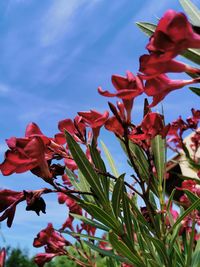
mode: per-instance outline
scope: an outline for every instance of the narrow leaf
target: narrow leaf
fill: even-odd
[[[165,143],[165,139],[164,139],[159,135],[156,135],[152,141],[152,149],[154,158],[154,162],[156,169],[159,181],[160,181],[160,185],[162,185],[165,168],[165,150],[166,148]]]
[[[106,170],[106,169],[105,165],[101,157],[100,152],[99,152],[93,142],[92,146],[89,147],[91,156],[92,158],[93,163],[94,163],[96,168],[104,173],[108,172]],[[103,175],[99,175],[100,181],[101,179],[101,184],[104,190],[104,194],[108,197],[106,198],[109,199],[109,188],[110,178]]]
[[[107,159],[112,172],[115,177],[119,177],[119,174],[115,164],[114,159],[113,159],[111,154],[107,147],[104,143],[103,141],[100,141],[102,148],[105,154],[106,158]]]
[[[118,218],[120,211],[120,204],[122,196],[123,182],[125,174],[123,174],[117,179],[117,183],[116,181],[113,191],[112,198],[112,204],[113,210],[115,214],[116,217]]]
[[[189,0],[179,0],[180,2],[180,3],[193,24],[196,26],[200,26],[200,12],[198,8]]]
[[[169,231],[168,233],[173,232],[177,225],[179,225],[182,220],[190,213],[195,209],[199,209],[200,203],[200,198],[198,198],[187,210],[183,212],[183,214],[179,217],[175,223]]]
[[[149,36],[151,36],[154,32],[156,28],[156,25],[151,23],[143,22],[136,22],[136,25],[145,33]]]
[[[200,238],[197,242],[194,253],[193,252],[192,262],[191,266],[194,267],[199,267],[200,259]]]
[[[85,244],[93,250],[96,251],[101,254],[112,258],[121,262],[124,262],[128,264],[131,264],[131,261],[127,259],[120,256],[116,255],[111,251],[101,249],[97,246],[87,241],[84,241]]]
[[[200,199],[199,197],[198,197],[190,191],[188,190],[184,190],[185,193],[191,202],[192,203],[193,203],[198,200]],[[200,207],[199,205],[196,209],[199,211],[200,211]]]
[[[146,181],[148,181],[149,177],[149,164],[147,159],[143,151],[138,145],[133,143],[134,142],[129,141],[129,145],[131,153],[132,156],[136,166],[139,172],[141,177]],[[125,143],[120,142],[121,145],[126,154],[127,154],[126,148],[124,144]]]
[[[111,229],[112,229],[118,233],[121,234],[123,233],[123,231],[121,227],[121,225],[118,221],[114,216],[110,210],[110,213],[109,213],[105,211],[101,208],[96,205],[95,205],[91,203],[82,203],[81,206],[93,217],[97,220],[104,224]]]
[[[105,240],[105,239],[94,236],[90,236],[85,234],[75,233],[77,232],[72,232],[68,230],[60,230],[62,231],[58,231],[61,232],[63,234],[67,234],[75,238],[78,237],[85,238],[98,241],[104,242],[108,242],[108,240]]]
[[[98,199],[98,201],[101,201],[103,206],[107,205],[107,200],[105,195],[104,195],[102,187],[100,183],[98,175],[96,173],[93,168],[91,164],[80,147],[73,138],[68,132],[65,132],[68,146],[73,157],[73,158],[78,166],[78,167],[84,176],[91,187],[93,192],[97,195]]]
[[[105,230],[103,231],[108,231],[111,229],[107,227],[106,226],[101,224],[97,222],[92,219],[86,218],[85,216],[77,215],[79,214],[70,213],[70,215],[71,215],[75,218],[80,220],[89,225],[96,227],[98,229]]]
[[[200,96],[200,88],[193,87],[189,87],[190,90],[198,96]]]
[[[135,266],[142,267],[142,266],[145,267],[140,257],[137,255],[136,250],[134,253],[120,240],[119,240],[117,235],[111,231],[109,233],[109,240],[113,247],[115,249],[122,255],[131,261]]]
[[[134,237],[133,226],[131,214],[130,209],[129,198],[128,198],[125,186],[124,185],[123,196],[122,194],[123,212],[124,222],[126,227],[128,238],[129,238],[131,242],[133,247],[134,247]]]

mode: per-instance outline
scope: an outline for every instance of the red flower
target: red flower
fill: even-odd
[[[147,49],[151,52],[157,52],[160,56],[160,60],[165,61],[173,58],[183,51],[188,48],[200,48],[200,36],[194,32],[191,25],[188,21],[186,16],[182,13],[178,13],[173,10],[168,10],[160,20],[155,31],[153,35],[150,39],[150,41],[147,46]]]
[[[199,78],[194,79],[190,80],[172,80],[168,78],[169,77],[164,74],[161,74],[155,78],[147,80],[145,86],[145,92],[148,96],[152,96],[153,97],[153,101],[149,106],[149,107],[153,107],[155,106],[165,98],[170,92],[174,90],[179,89],[187,85],[194,83],[198,83],[200,80]]]
[[[51,173],[49,172],[48,163],[47,165],[46,155],[47,149],[50,144],[50,139],[44,136],[37,125],[32,123],[27,126],[25,138],[19,138],[13,137],[7,140],[6,141],[9,148],[5,154],[5,160],[0,166],[1,171],[3,175],[9,175],[13,173],[22,173],[35,168],[39,166],[40,172],[40,176],[45,179],[49,179],[51,177]]]
[[[6,251],[4,247],[0,252],[0,267],[4,267],[5,265]]]
[[[157,113],[149,112],[144,118],[139,128],[141,128],[140,129],[142,133],[135,134],[135,130],[132,135],[131,133],[129,136],[129,138],[135,140],[133,139],[147,140],[152,139],[157,135],[159,134],[160,135],[163,137],[165,137],[169,129],[169,124],[168,126],[164,126],[163,121],[163,116]]]
[[[77,214],[82,215],[82,211],[81,207],[77,204],[77,202],[68,196],[63,193],[58,193],[58,202],[61,204],[66,204],[69,210],[69,213],[73,213]],[[67,227],[73,230],[73,226],[72,224],[74,219],[70,214],[61,228],[64,229]]]
[[[45,252],[47,253],[43,253],[37,254],[34,260],[36,264],[40,267],[43,267],[45,263],[51,261],[52,258],[59,255],[65,255],[66,253],[65,247],[69,245],[70,245],[70,243],[64,239],[62,235],[54,230],[54,229],[51,223],[49,223],[47,227],[39,232],[36,238],[34,239],[33,246],[38,247],[45,246]]]
[[[56,256],[61,255],[58,253],[40,253],[36,255],[34,259],[34,261],[39,267],[43,267],[45,264],[45,263],[49,262]]]
[[[112,76],[112,82],[117,91],[116,93],[111,93],[107,91],[103,91],[101,87],[98,88],[98,92],[102,95],[108,97],[118,97],[122,99],[126,110],[129,121],[130,121],[131,115],[131,111],[133,104],[133,102],[134,98],[143,93],[143,85],[141,80],[138,76],[134,76],[130,71],[127,71],[127,73],[126,77],[115,75]]]
[[[58,127],[61,133],[56,134],[55,137],[56,142],[60,144],[65,144],[66,142],[66,140],[64,132],[65,130],[71,134],[77,142],[79,142],[84,143],[86,131],[84,121],[83,123],[82,117],[78,116],[76,116],[74,120],[74,122],[70,119],[66,119],[61,121],[58,123]]]
[[[50,222],[47,227],[39,232],[34,240],[33,245],[35,247],[39,247],[47,245],[45,249],[49,251],[48,252],[54,253],[65,252],[65,251],[64,247],[70,244],[69,243],[69,242],[65,240],[63,236],[59,233],[55,231],[52,224]]]
[[[99,135],[100,128],[104,125],[107,120],[109,115],[108,111],[106,111],[102,114],[94,110],[91,110],[87,112],[78,112],[78,113],[82,118],[85,123],[92,128],[94,138],[95,138],[96,140]]]
[[[124,130],[122,126],[115,116],[114,116],[112,117],[111,117],[106,121],[105,126],[106,129],[113,132],[117,135],[119,136],[123,136],[124,134]]]
[[[172,59],[165,61],[160,61],[160,55],[156,54],[157,53],[153,53],[149,55],[144,55],[140,57],[140,67],[139,71],[145,74],[145,75],[140,76],[144,79],[154,78],[160,74],[168,72],[182,72],[199,73],[200,71],[199,69],[195,68],[183,63]]]
[[[21,202],[25,199],[24,196],[23,192],[19,192],[6,189],[2,189],[4,190],[0,190],[0,212],[4,212],[0,217],[0,221],[7,219],[7,226],[10,227],[11,227],[14,217],[16,209],[17,204]]]

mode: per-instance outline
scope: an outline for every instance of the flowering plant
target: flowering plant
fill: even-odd
[[[199,156],[200,142],[200,132],[198,125],[200,118],[200,110],[192,109],[192,115],[185,120],[180,117],[172,123],[165,125],[164,115],[150,110],[174,90],[180,89],[187,85],[200,82],[200,69],[174,59],[180,54],[198,65],[200,61],[200,39],[199,30],[200,20],[197,9],[190,1],[182,1],[183,6],[195,25],[192,25],[184,14],[169,9],[159,21],[157,26],[149,23],[138,23],[139,27],[151,36],[146,47],[148,54],[140,56],[140,66],[137,76],[128,70],[126,76],[112,75],[112,81],[115,91],[113,92],[98,88],[98,92],[105,97],[116,97],[120,100],[115,104],[109,102],[111,116],[108,111],[101,113],[95,110],[80,113],[72,120],[67,118],[58,123],[59,132],[53,137],[46,137],[35,123],[31,123],[27,126],[24,137],[20,138],[13,137],[6,140],[9,149],[5,152],[5,159],[0,166],[1,174],[8,175],[30,171],[46,182],[47,187],[36,190],[15,191],[7,189],[0,189],[0,221],[6,220],[8,227],[12,226],[17,205],[21,202],[26,201],[26,211],[35,211],[38,215],[45,212],[46,204],[43,198],[44,194],[57,193],[59,204],[66,204],[69,210],[69,215],[59,230],[54,229],[52,223],[38,233],[32,244],[36,247],[44,247],[45,252],[36,255],[35,262],[40,267],[57,256],[65,256],[76,262],[78,266],[97,266],[96,259],[98,254],[105,258],[105,266],[149,266],[199,266],[198,259],[200,255],[198,227],[200,223],[200,192],[199,188],[200,168]],[[127,178],[126,173],[119,174],[108,149],[103,142],[102,147],[110,165],[110,172],[103,159],[99,144],[99,138],[100,130],[103,126],[115,135],[128,159],[128,163],[132,171],[131,177]],[[133,124],[131,115],[134,108],[134,99],[145,93],[152,98],[151,104],[146,98],[144,104],[144,114],[142,122],[138,125]],[[172,80],[166,73],[170,72],[177,73],[185,72],[193,78],[186,80]],[[192,170],[192,176],[176,171],[183,157],[187,164],[187,168]],[[168,147],[178,154],[173,160],[167,161],[166,152]],[[192,130],[189,147],[184,140],[184,133],[188,130]],[[0,256],[0,267],[4,266],[6,250],[2,249]],[[200,89],[192,87],[191,91],[200,96]],[[76,243],[67,240],[66,235],[76,238]],[[72,253],[72,248],[78,252],[79,258]],[[62,176],[62,183],[57,180]],[[173,208],[176,202],[177,208]]]

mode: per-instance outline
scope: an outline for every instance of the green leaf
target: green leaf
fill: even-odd
[[[134,251],[134,253],[122,242],[114,232],[110,231],[109,234],[109,240],[114,249],[115,249],[122,255],[131,261],[134,265],[134,266],[143,267],[141,266],[145,267],[145,266],[140,257],[138,256],[136,251]]]
[[[200,199],[199,197],[198,197],[190,191],[188,190],[184,190],[185,193],[191,202],[192,203],[193,203],[198,200]],[[200,210],[200,206],[196,208],[199,212]]]
[[[186,49],[188,50],[184,51],[181,55],[186,58],[195,63],[199,65],[200,63],[200,49]]]
[[[103,141],[100,141],[101,145],[107,160],[108,160],[109,165],[113,174],[115,177],[119,177],[119,174],[115,164],[114,159],[113,159],[111,154],[107,147]]]
[[[196,225],[195,221],[196,221],[194,217],[192,219],[192,225],[190,234],[190,238],[188,246],[188,250],[187,257],[186,267],[190,267],[191,265],[192,258],[193,252],[194,243],[195,231],[195,223]]]
[[[125,174],[122,174],[117,180],[117,182],[115,184],[112,196],[112,204],[113,210],[115,214],[116,217],[118,218],[120,211],[120,204],[122,196],[123,184]]]
[[[132,264],[130,263],[132,262],[127,259],[120,256],[116,255],[111,251],[101,249],[97,246],[87,241],[84,241],[85,244],[93,250],[96,251],[101,254],[112,258],[121,262],[124,262],[128,264]]]
[[[140,224],[142,228],[146,227],[148,230],[149,231],[153,233],[154,233],[154,232],[150,225],[146,220],[142,214],[141,213],[137,206],[135,204],[133,200],[132,199],[128,199],[130,203],[131,207],[132,205],[132,210],[136,219],[137,219],[138,224]]]
[[[142,235],[142,236],[146,242],[147,245],[146,248],[147,246],[146,250],[149,250],[151,254],[151,258],[153,257],[157,264],[154,266],[162,266],[162,259],[158,256],[157,251],[156,251],[154,246],[148,237],[150,235],[148,235],[144,233],[140,233],[136,236],[139,236],[139,234]],[[139,243],[141,243],[145,244],[144,243],[143,239],[142,242]],[[144,251],[144,248],[141,249]]]
[[[109,228],[108,227],[97,222],[92,219],[86,218],[85,216],[77,215],[79,214],[70,213],[70,215],[71,215],[75,218],[80,220],[89,225],[93,226],[97,228],[105,231],[109,231],[111,229]]]
[[[132,156],[139,173],[142,178],[147,182],[149,178],[149,164],[147,159],[143,151],[138,145],[133,143],[134,142],[129,141],[129,145],[131,153]],[[126,154],[127,154],[126,148],[124,144],[125,143],[120,142],[121,145]]]
[[[130,210],[129,197],[127,195],[126,189],[124,185],[124,187],[123,193],[122,195],[123,213],[124,221],[126,228],[128,237],[130,240],[133,247],[134,249],[134,237],[133,226],[131,214]]]
[[[109,267],[117,267],[118,266],[117,262],[113,260],[113,259],[109,257],[110,258],[106,258],[106,266]]]
[[[172,203],[174,195],[176,191],[176,188],[174,188],[171,193],[167,203],[167,211],[169,212],[170,207]]]
[[[100,155],[100,153],[97,149],[93,142],[92,146],[89,147],[92,160],[96,168],[104,173],[108,172],[106,170],[106,169],[105,165]],[[99,177],[101,181],[102,186],[104,190],[104,194],[108,197],[106,198],[109,199],[109,190],[110,178],[103,175],[99,175]]]
[[[192,262],[191,266],[194,267],[199,267],[200,259],[200,238],[197,242],[194,253],[193,252]]]
[[[179,267],[185,266],[184,257],[185,257],[184,253],[181,252],[183,251],[180,252],[176,244],[174,244],[173,248],[174,246],[174,249],[175,253],[176,251],[177,261],[177,265],[176,266],[173,267],[176,267],[178,265],[179,266],[181,266]]]
[[[190,90],[197,95],[200,96],[200,88],[193,87],[189,87]]]
[[[78,170],[79,183],[80,191],[87,192],[91,192],[89,183],[88,183],[86,179],[80,170]],[[83,195],[83,199],[89,202],[95,203],[93,202],[95,202],[95,198],[93,196],[89,195],[84,195],[83,193],[82,197]]]
[[[151,146],[152,144],[152,149],[154,160],[154,162],[160,184],[162,187],[163,177],[164,179],[165,165],[165,160],[166,162],[165,156],[166,152],[166,148],[165,143],[166,145],[165,139],[163,139],[160,135],[156,135],[152,141]]]
[[[66,167],[66,173],[70,180],[70,181],[75,188],[76,189],[83,192],[91,192],[90,187],[87,181],[80,171],[79,169],[79,175],[78,173],[79,180],[76,176],[71,170]],[[88,201],[89,202],[94,202],[94,197],[93,197],[89,195],[83,194],[82,196],[84,200]]]
[[[200,198],[199,198],[193,203],[192,204],[188,209],[184,211],[182,215],[178,218],[172,227],[169,231],[168,233],[173,232],[176,227],[177,226],[178,226],[185,217],[195,209],[199,209],[200,203]]]
[[[200,12],[198,8],[189,0],[179,0],[180,2],[180,3],[193,24],[196,26],[200,26]]]
[[[157,253],[158,253],[159,257],[163,262],[164,263],[163,259],[167,259],[166,248],[163,242],[160,240],[149,235],[147,235],[147,237],[153,244],[156,249]]]
[[[81,204],[81,206],[93,217],[97,220],[104,224],[111,229],[112,229],[119,234],[122,234],[123,232],[123,228],[122,230],[121,225],[117,219],[116,219],[111,211],[109,212],[104,211],[104,210],[96,205],[91,203],[85,203],[87,202]]]
[[[136,25],[145,33],[149,36],[151,36],[154,32],[156,28],[156,25],[151,23],[143,22],[136,22]]]
[[[94,236],[90,236],[85,234],[75,233],[77,232],[72,232],[68,230],[62,230],[58,232],[61,232],[59,233],[71,235],[73,237],[78,237],[85,238],[98,241],[104,242],[108,242],[108,240],[105,240],[105,239]]]
[[[73,138],[68,132],[65,132],[66,136],[67,143],[74,160],[75,160],[76,163],[81,172],[87,180],[87,181],[91,187],[93,193],[94,191],[97,196],[99,202],[100,200],[101,202],[104,207],[108,205],[108,201],[106,197],[103,192],[103,188],[102,187],[98,176],[94,170],[93,167],[89,161],[80,147]]]

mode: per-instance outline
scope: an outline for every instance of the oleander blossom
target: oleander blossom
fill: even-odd
[[[6,251],[5,248],[1,249],[0,254],[0,267],[4,267],[5,266],[6,252]]]
[[[188,48],[200,48],[200,35],[194,32],[191,25],[188,20],[185,14],[177,12],[173,10],[168,10],[161,19],[160,19],[155,31],[150,40],[146,48],[151,52],[159,54],[159,61],[167,61],[173,58]]]
[[[98,112],[95,110],[89,110],[91,111],[79,112],[78,111],[79,116],[81,116],[84,123],[88,126],[92,128],[93,136],[94,140],[97,140],[98,137],[100,132],[100,128],[104,125],[107,120],[109,116],[109,112],[107,111],[106,110],[103,114]]]
[[[5,154],[5,158],[2,164],[0,164],[0,170],[4,176],[10,175],[14,173],[22,173],[28,171],[30,171],[36,175],[49,183],[52,183],[52,179],[56,173],[54,172],[55,168],[55,163],[52,170],[50,164],[53,159],[58,157],[63,158],[67,157],[67,153],[63,146],[57,144],[53,138],[48,137],[43,134],[38,126],[34,123],[30,123],[27,127],[25,133],[25,137],[20,138],[12,137],[6,140],[7,144],[9,148]]]
[[[154,78],[150,79],[147,80],[145,84],[144,90],[147,95],[153,97],[153,101],[152,102],[149,106],[150,108],[155,106],[159,103],[171,92],[175,90],[180,89],[187,85],[193,84],[194,83],[198,83],[200,82],[200,78],[193,79],[189,80],[171,80],[168,76],[164,74],[160,74]]]
[[[35,247],[40,247],[44,246],[45,250],[45,253],[41,253],[37,254],[35,258],[35,262],[39,267],[43,267],[45,263],[51,261],[55,256],[64,255],[66,254],[66,246],[72,245],[67,241],[66,241],[64,237],[59,233],[54,230],[53,226],[50,222],[47,227],[39,232],[34,240],[33,245]]]
[[[10,190],[8,189],[4,189],[0,190],[0,210],[1,214],[3,212],[0,217],[0,222],[4,220],[7,220],[7,226],[10,227],[11,227],[15,215],[16,207],[17,205],[24,200],[24,196],[23,192]]]
[[[165,138],[169,129],[169,125],[165,126],[164,125],[163,120],[163,116],[157,113],[152,112],[148,112],[143,119],[142,123],[135,129],[129,134],[129,138],[134,141],[135,140],[145,140],[147,141],[152,139],[157,135],[161,135],[163,139],[164,138]],[[139,131],[137,134],[137,129],[139,129]]]
[[[85,143],[86,135],[86,127],[81,116],[76,116],[73,121],[70,119],[66,119],[59,121],[58,126],[59,131],[60,129],[60,133],[55,134],[55,138],[56,142],[62,145],[66,143],[65,131],[69,132],[74,138],[77,142],[84,143]]]
[[[142,81],[139,76],[135,76],[132,72],[128,71],[127,72],[126,77],[121,76],[117,75],[112,75],[112,83],[116,90],[117,90],[116,93],[111,93],[108,91],[103,91],[101,87],[98,88],[98,92],[103,96],[110,97],[117,97],[121,99],[122,99],[125,108],[127,113],[128,120],[130,123],[131,117],[131,111],[133,106],[133,102],[136,97],[143,93],[143,85]]]
[[[198,74],[200,73],[200,71],[198,68],[192,67],[189,65],[179,61],[171,59],[169,60],[164,61],[160,61],[160,55],[155,53],[152,53],[149,55],[146,54],[141,56],[139,60],[140,62],[140,66],[139,71],[143,73],[143,75],[139,76],[143,79],[151,79],[161,74],[166,73],[173,72],[171,73],[187,72],[191,73]]]

